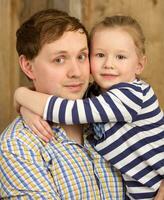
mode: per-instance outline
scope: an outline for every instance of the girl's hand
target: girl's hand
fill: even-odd
[[[164,181],[162,181],[162,182],[159,189],[157,194],[155,198],[153,199],[156,200],[164,200]]]
[[[47,121],[43,120],[40,116],[25,108],[26,107],[21,107],[20,110],[20,112],[23,117],[23,118],[27,124],[37,136],[46,142],[48,142],[52,139],[53,135],[53,132],[50,126]]]

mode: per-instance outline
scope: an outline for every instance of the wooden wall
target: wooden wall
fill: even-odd
[[[0,130],[1,132],[16,115],[13,106],[13,95],[15,88],[21,85],[28,85],[29,83],[19,69],[19,66],[17,62],[17,55],[15,49],[15,32],[21,23],[35,12],[47,8],[57,8],[68,12],[72,15],[81,19],[89,30],[97,22],[106,16],[119,13],[132,15],[140,22],[142,26],[147,39],[146,48],[147,46],[148,63],[144,72],[144,77],[154,88],[160,101],[161,106],[164,110],[164,92],[163,88],[164,84],[164,66],[163,68],[164,58],[161,52],[164,52],[164,28],[163,24],[164,14],[164,0],[90,0],[0,0],[0,90],[1,94],[0,99]]]
[[[0,99],[0,130],[5,127],[11,118],[13,118],[14,114],[12,98],[14,89],[18,86],[19,73],[19,69],[17,65],[17,59],[15,51],[15,33],[16,29],[18,26],[18,19],[16,14],[14,13],[19,13],[19,7],[18,9],[19,0],[17,1],[4,0],[0,0],[0,94],[1,92]]]

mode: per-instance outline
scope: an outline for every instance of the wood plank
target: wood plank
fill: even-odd
[[[4,128],[5,128],[8,123],[8,122],[12,120],[14,114],[13,105],[13,91],[18,84],[19,80],[19,72],[16,68],[17,62],[16,63],[15,42],[15,29],[17,25],[17,20],[13,14],[12,15],[12,10],[17,9],[17,4],[19,1],[15,2],[12,0],[0,0],[0,78],[1,82],[0,87],[1,94],[0,103],[0,131]]]

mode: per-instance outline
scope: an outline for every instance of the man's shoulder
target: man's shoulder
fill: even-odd
[[[0,138],[1,140],[2,141],[7,139],[11,139],[20,135],[17,134],[21,132],[22,131],[23,131],[24,128],[23,123],[23,119],[20,117],[18,117],[12,121],[1,134]]]
[[[32,135],[31,131],[28,127],[27,124],[26,126],[22,118],[23,117],[18,117],[14,120],[12,121],[2,133],[0,137],[0,141],[2,142],[6,140],[20,139],[25,137],[30,136]]]
[[[12,152],[15,148],[15,150],[19,148],[25,147],[26,149],[30,149],[34,151],[38,151],[39,147],[41,143],[40,141],[35,134],[33,134],[29,127],[25,124],[24,120],[20,117],[17,117],[12,123],[8,125],[8,127],[4,130],[0,136],[0,147],[2,151],[6,150],[9,151],[11,150]]]

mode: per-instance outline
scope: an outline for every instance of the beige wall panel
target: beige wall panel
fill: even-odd
[[[15,52],[15,31],[18,23],[18,19],[14,13],[19,12],[18,7],[19,0],[18,1],[8,0],[0,0],[0,90],[1,94],[0,103],[0,131],[4,128],[5,128],[8,123],[12,119],[14,114],[13,107],[13,92],[16,87],[17,87],[19,78],[19,71],[17,68],[17,56]]]
[[[161,107],[164,109],[164,88],[163,90],[164,84],[164,58],[163,54],[164,50],[164,27],[163,23],[164,15],[164,0],[100,0],[83,0],[83,21],[90,31],[91,26],[105,17],[103,16],[107,16],[120,13],[127,15],[131,15],[137,19],[140,23],[142,27],[145,34],[147,40],[146,45],[148,60],[147,64],[144,71],[143,76],[153,87],[159,99]]]
[[[9,119],[10,111],[10,110],[8,107],[10,100],[10,96],[9,83],[10,79],[9,70],[9,64],[8,59],[5,55],[5,52],[8,52],[9,48],[9,44],[8,46],[5,39],[4,41],[4,35],[8,36],[9,39],[9,27],[6,26],[6,23],[1,22],[1,19],[0,21],[0,60],[0,90],[1,94],[0,103],[0,126],[2,127],[4,123],[5,126],[5,120],[6,118]],[[8,2],[4,0],[4,1],[1,0],[0,11],[0,19],[5,16],[8,15],[9,11],[9,9]],[[5,7],[7,8],[5,14],[3,11],[3,7]],[[5,33],[4,30],[4,26],[5,28]],[[3,85],[2,83],[3,81]]]

